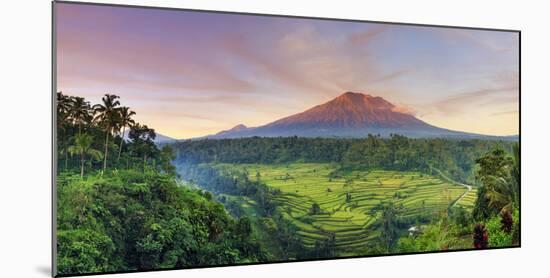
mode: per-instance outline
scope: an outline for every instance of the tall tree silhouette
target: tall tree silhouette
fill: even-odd
[[[90,135],[86,134],[77,134],[74,139],[74,145],[70,146],[67,150],[71,153],[80,155],[80,163],[81,168],[80,175],[83,179],[85,160],[85,156],[88,155],[95,159],[100,159],[102,155],[101,152],[92,148],[93,139]]]
[[[57,117],[57,130],[58,146],[62,155],[64,156],[64,167],[66,171],[68,167],[68,153],[67,148],[69,143],[67,134],[68,132],[68,121],[72,104],[72,97],[65,95],[61,92],[58,92],[57,95],[56,107]]]
[[[94,110],[98,113],[96,119],[104,129],[105,133],[105,143],[104,154],[103,171],[105,171],[107,167],[108,154],[109,138],[113,130],[116,128],[120,118],[119,111],[120,102],[119,101],[119,96],[110,94],[106,94],[102,99],[103,104],[97,104],[93,106]]]
[[[134,124],[135,124],[135,122],[132,118],[132,116],[136,114],[135,112],[130,110],[129,107],[123,107],[121,108],[120,109],[120,122],[119,122],[122,129],[121,136],[121,138],[119,146],[119,150],[117,160],[117,164],[119,161],[121,156],[123,144],[124,144],[125,130],[127,126],[130,127]]]
[[[72,123],[78,127],[78,135],[82,134],[82,126],[84,126],[91,122],[93,118],[92,111],[90,105],[88,101],[81,97],[72,97],[72,104],[70,107],[69,113]]]
[[[147,162],[148,157],[156,155],[158,151],[154,142],[156,135],[155,131],[146,125],[134,124],[129,133],[129,137],[132,141],[132,145],[131,148],[135,155],[143,157],[143,170],[145,170]]]
[[[383,206],[381,215],[378,221],[378,224],[380,228],[380,237],[385,248],[388,253],[392,251],[399,238],[399,219],[398,212],[394,204],[391,202]]]

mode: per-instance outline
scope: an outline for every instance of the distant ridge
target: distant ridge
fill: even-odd
[[[226,134],[230,134],[236,132],[243,131],[248,129],[249,128],[242,124],[239,124],[234,127],[228,130],[221,131],[216,134],[216,136],[222,136]]]

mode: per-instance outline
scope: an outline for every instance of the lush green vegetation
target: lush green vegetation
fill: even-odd
[[[457,181],[471,184],[475,183],[475,160],[496,147],[511,153],[513,143],[504,141],[438,139],[413,139],[398,135],[393,135],[389,138],[384,138],[370,134],[367,138],[360,139],[314,138],[289,137],[267,138],[254,137],[250,138],[210,140],[190,140],[178,142],[174,146],[177,157],[175,164],[221,163],[247,163],[278,164],[296,162],[319,163],[333,163],[343,170],[359,170],[378,169],[408,171],[419,171],[430,174],[432,168],[439,169]]]
[[[119,96],[107,94],[102,98],[102,103],[92,105],[82,97],[67,96],[60,92],[57,95],[57,142],[58,159],[57,168],[58,172],[78,172],[82,178],[88,171],[99,170],[103,173],[108,170],[119,169],[139,169],[143,171],[151,169],[175,175],[171,161],[175,158],[171,146],[164,146],[161,150],[153,143],[156,136],[155,130],[135,122],[132,118],[136,113],[129,108],[121,105]],[[128,127],[129,129],[127,139],[123,135]]]
[[[388,248],[384,242],[387,236],[380,231],[383,225],[385,208],[391,207],[399,221],[395,225],[396,240],[412,225],[425,224],[447,212],[450,206],[463,195],[469,195],[467,188],[443,180],[438,177],[417,172],[378,170],[368,171],[349,171],[344,174],[333,165],[324,163],[293,163],[272,165],[258,164],[203,164],[196,168],[188,167],[180,170],[184,176],[193,177],[197,180],[203,180],[210,177],[207,183],[212,192],[224,192],[232,196],[246,195],[261,202],[245,202],[240,205],[247,207],[253,205],[278,216],[294,227],[296,231],[296,239],[311,253],[319,253],[319,248],[325,244],[330,244],[331,254],[342,256],[381,253]],[[225,196],[221,200],[241,215],[245,212],[237,210],[239,203],[230,203]],[[473,199],[467,202],[462,197],[460,206],[473,207]],[[260,190],[251,190],[251,188],[263,188]]]
[[[383,206],[391,203],[400,211],[400,215],[403,219],[402,224],[425,221],[446,210],[449,204],[467,192],[464,187],[454,185],[435,177],[416,172],[374,170],[369,172],[365,171],[352,171],[331,178],[331,174],[335,169],[328,164],[299,164],[282,165],[218,165],[223,169],[239,169],[248,173],[250,179],[255,179],[281,192],[273,197],[284,217],[292,222],[299,230],[297,234],[306,247],[313,247],[320,241],[324,241],[331,237],[335,238],[334,250],[346,254],[357,254],[365,251],[365,246],[376,244],[379,235],[377,222],[381,216]]]
[[[154,141],[156,134],[153,129],[134,121],[135,112],[121,105],[118,95],[105,95],[101,104],[92,105],[83,98],[58,93],[57,118],[57,260],[58,273],[65,274],[189,267],[394,253],[514,246],[520,243],[519,194],[519,147],[510,142],[481,140],[413,139],[397,135],[386,138],[372,135],[362,139],[324,138],[255,138],[184,141],[160,147]]]
[[[119,98],[114,95],[105,95],[102,104],[92,106],[82,98],[68,96],[58,93],[58,139],[57,212],[57,268],[59,274],[74,274],[167,268],[177,268],[265,261],[263,254],[252,233],[251,221],[246,217],[232,218],[220,203],[213,200],[210,193],[178,184],[171,161],[175,158],[170,145],[159,149],[153,141],[156,135],[153,129],[135,122],[131,117],[136,114],[127,108],[120,106]],[[125,128],[130,127],[129,140],[123,138]]]
[[[407,238],[402,238],[399,243],[400,252],[415,252],[445,250],[453,248],[467,249],[473,247],[478,249],[492,247],[507,247],[520,245],[519,195],[520,187],[519,165],[520,161],[519,145],[513,147],[512,155],[508,154],[501,149],[494,149],[476,160],[477,165],[476,178],[481,183],[477,190],[473,190],[456,204],[462,204],[474,198],[472,194],[476,194],[474,205],[470,213],[470,206],[465,204],[467,211],[456,211],[429,225],[423,227],[423,233]]]
[[[235,219],[229,216],[221,204],[212,200],[212,196],[207,192],[181,187],[169,176],[153,172],[144,173],[133,170],[123,170],[105,175],[89,175],[83,180],[78,175],[63,174],[58,177],[58,268],[60,274],[66,274],[129,270],[140,270],[166,268],[182,268],[196,266],[231,264],[262,261],[262,253],[251,234],[250,220],[245,217]]]
[[[302,247],[284,251],[297,258],[322,257],[474,248],[474,227],[480,224],[488,235],[488,247],[510,246],[519,244],[519,219],[518,206],[519,180],[514,180],[514,173],[519,173],[519,156],[513,159],[511,153],[520,153],[513,143],[475,140],[413,139],[396,136],[387,139],[371,136],[365,139],[285,138],[246,138],[240,139],[187,141],[176,144],[178,172],[185,178],[214,193],[234,213],[245,216],[253,206],[255,214],[278,219],[278,224],[289,226],[297,232],[294,238]],[[503,237],[502,230],[495,229],[504,209],[512,216],[512,228],[508,240],[495,240]],[[427,159],[410,163],[408,151]],[[275,224],[273,233],[277,238],[278,232]],[[423,146],[423,151],[412,151]],[[333,152],[331,146],[340,146]]]

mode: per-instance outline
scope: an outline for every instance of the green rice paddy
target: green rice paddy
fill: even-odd
[[[364,248],[368,242],[377,237],[377,231],[373,227],[380,213],[378,205],[391,202],[402,210],[402,216],[428,215],[442,213],[463,194],[467,192],[466,188],[443,180],[437,177],[417,172],[376,170],[350,172],[331,178],[330,174],[335,168],[329,164],[311,163],[295,163],[286,165],[234,164],[220,164],[216,167],[246,170],[250,180],[257,180],[281,192],[274,197],[282,214],[298,228],[298,236],[306,247],[313,247],[317,241],[335,235],[336,247],[341,254],[354,254],[360,248]],[[468,208],[472,208],[476,195],[474,188],[456,204]],[[320,212],[311,214],[313,203],[319,204]]]

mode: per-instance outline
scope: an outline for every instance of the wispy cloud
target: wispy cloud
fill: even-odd
[[[477,131],[493,126],[501,132],[509,132],[511,124],[497,116],[516,108],[518,101],[518,60],[514,51],[517,47],[517,35],[500,32],[430,28],[364,23],[327,21],[144,9],[128,9],[104,6],[60,4],[58,14],[57,56],[59,89],[97,99],[107,92],[120,94],[126,103],[140,109],[138,113],[141,121],[151,121],[158,130],[174,130],[173,137],[185,137],[185,130],[210,132],[229,124],[244,123],[251,125],[262,124],[306,109],[329,100],[345,91],[365,92],[391,100],[397,111],[422,117],[426,115],[443,126],[454,124],[453,129],[468,130],[469,115],[482,111],[488,119],[479,119],[487,123]]]
[[[360,44],[364,45],[369,43],[376,37],[391,28],[389,25],[373,25],[374,27],[367,30],[352,33],[349,37],[348,35],[348,41],[353,44]]]
[[[468,30],[452,28],[437,28],[432,30],[448,40],[455,42],[463,42],[470,43],[489,51],[500,52],[512,51],[517,50],[517,44],[518,36],[514,34],[510,34],[480,30]],[[503,40],[506,40],[514,43],[503,43]]]
[[[376,78],[372,80],[369,80],[369,84],[382,83],[384,82],[393,80],[401,77],[407,73],[409,72],[409,70],[403,69],[392,72],[388,74],[385,74]]]
[[[441,113],[448,115],[457,115],[472,107],[477,106],[482,109],[498,104],[519,103],[519,76],[517,72],[499,72],[487,78],[487,85],[477,89],[456,94],[450,95],[434,103],[433,106]]]
[[[498,116],[514,114],[518,114],[520,112],[517,110],[512,110],[508,111],[505,111],[493,113],[492,112],[491,116]]]
[[[415,116],[419,114],[419,112],[413,107],[412,106],[400,103],[396,104],[393,105],[395,105],[392,109],[392,111],[402,113],[411,115]]]

